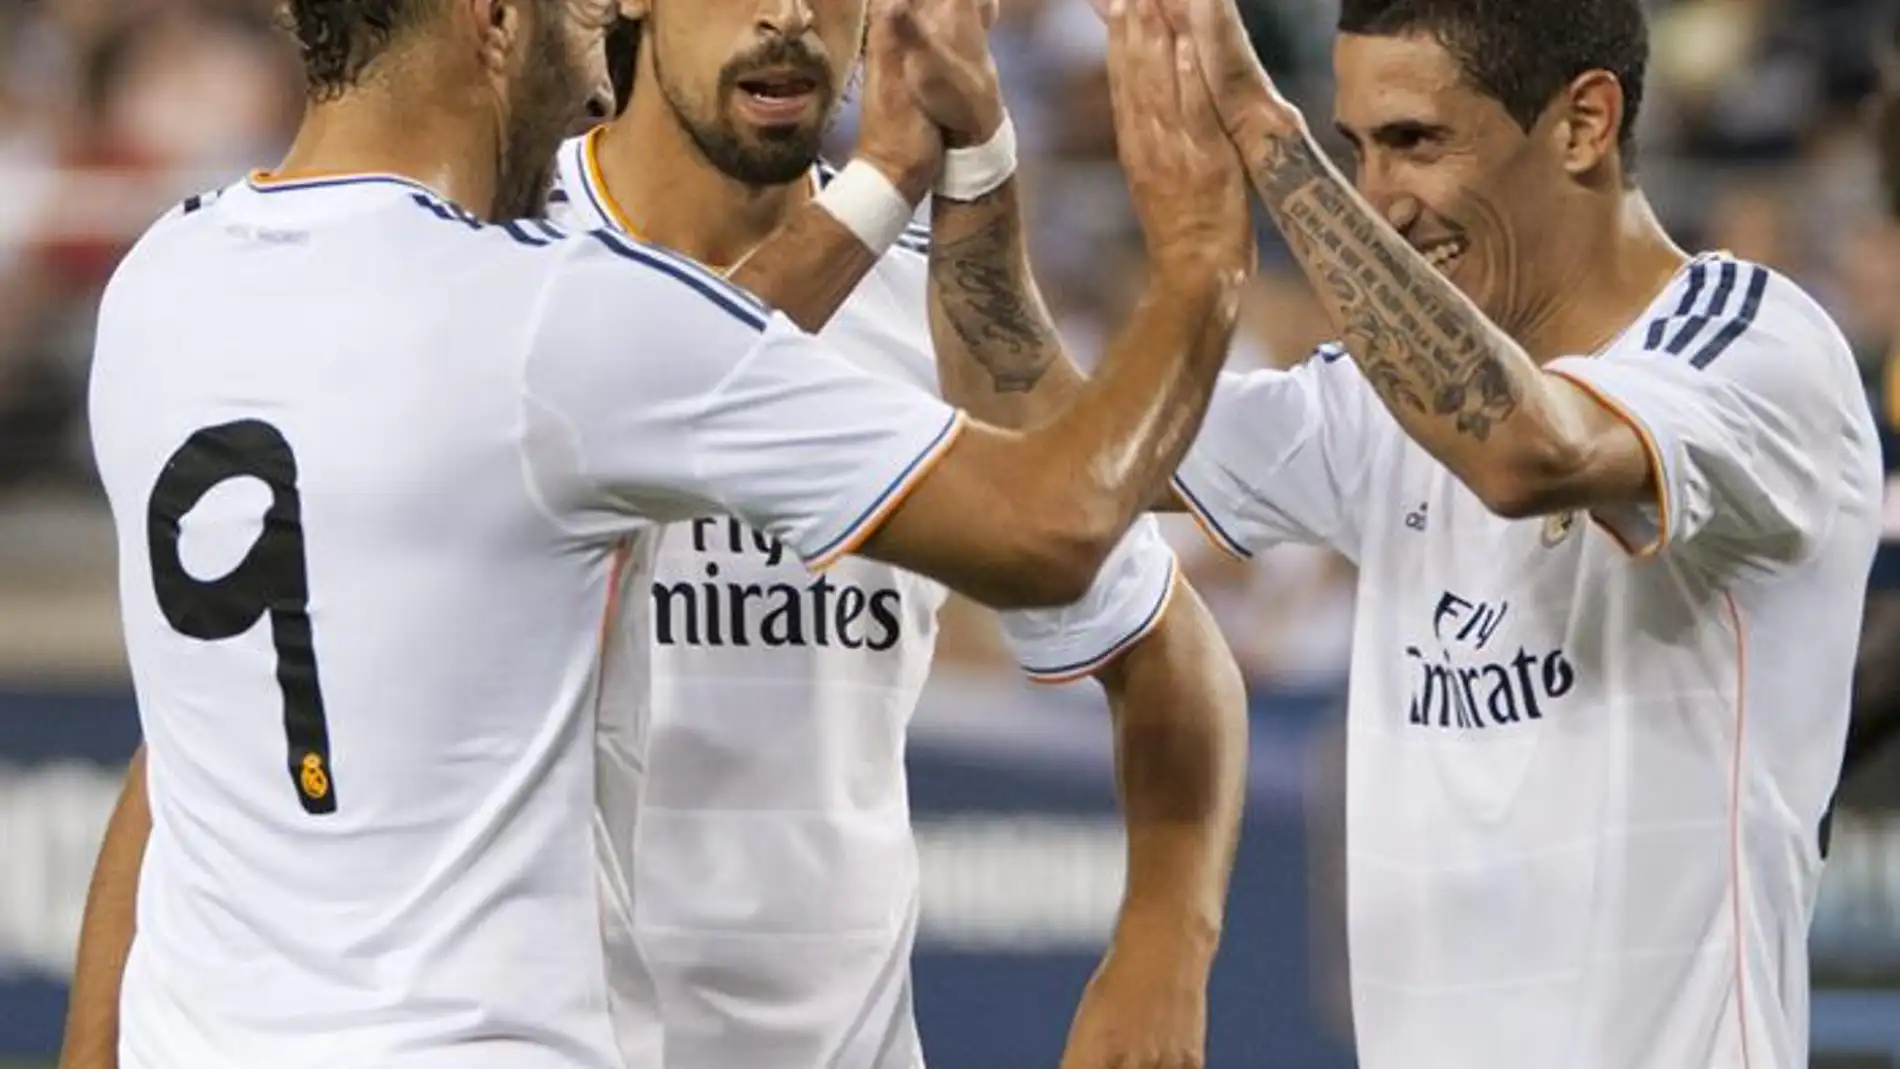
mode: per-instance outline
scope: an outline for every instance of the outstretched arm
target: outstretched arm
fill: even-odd
[[[1065,1069],[1172,1069],[1203,1064],[1206,984],[1222,928],[1226,895],[1243,807],[1247,743],[1246,698],[1239,671],[1203,602],[1182,582],[1157,629],[1099,673],[1114,716],[1117,781],[1128,837],[1128,876],[1113,940],[1079,1007],[1062,1064]]]
[[[59,1069],[115,1069],[118,1063],[119,999],[121,979],[134,934],[139,874],[151,824],[146,791],[145,756],[142,746],[131,761],[122,793],[110,819],[96,865],[85,907]]]

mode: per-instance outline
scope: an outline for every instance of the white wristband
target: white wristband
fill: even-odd
[[[1016,133],[1009,115],[1005,111],[1001,124],[988,141],[973,147],[952,149],[947,152],[941,176],[935,188],[935,194],[949,200],[969,202],[979,199],[994,191],[1015,175],[1018,166]]]
[[[864,160],[854,159],[838,172],[817,196],[815,201],[848,229],[876,256],[882,257],[906,230],[914,215],[914,209],[910,202],[876,166]]]

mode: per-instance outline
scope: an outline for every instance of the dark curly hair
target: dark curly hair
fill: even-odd
[[[282,14],[298,46],[304,66],[307,93],[313,100],[330,100],[358,84],[364,70],[386,52],[391,42],[415,25],[440,11],[442,0],[287,0]]]
[[[1343,0],[1338,21],[1340,33],[1388,37],[1417,32],[1430,34],[1456,59],[1467,78],[1478,90],[1498,100],[1519,125],[1528,130],[1565,85],[1586,71],[1603,70],[1617,77],[1625,102],[1618,138],[1626,178],[1634,172],[1634,130],[1642,100],[1649,49],[1647,24],[1641,0]]]

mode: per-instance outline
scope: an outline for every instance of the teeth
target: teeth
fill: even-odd
[[[1462,245],[1457,242],[1446,242],[1422,250],[1422,254],[1434,267],[1443,268],[1456,258],[1462,251]]]

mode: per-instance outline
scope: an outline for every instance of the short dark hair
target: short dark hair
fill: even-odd
[[[1412,33],[1429,33],[1456,59],[1471,84],[1498,102],[1527,131],[1564,86],[1584,72],[1603,69],[1617,78],[1626,100],[1617,139],[1627,177],[1635,168],[1634,131],[1641,103],[1649,51],[1647,24],[1640,0],[1343,0],[1337,27],[1342,34],[1394,36]]]
[[[301,52],[308,96],[316,100],[330,100],[358,84],[364,70],[387,50],[392,40],[437,10],[441,0],[288,0],[284,16]]]

